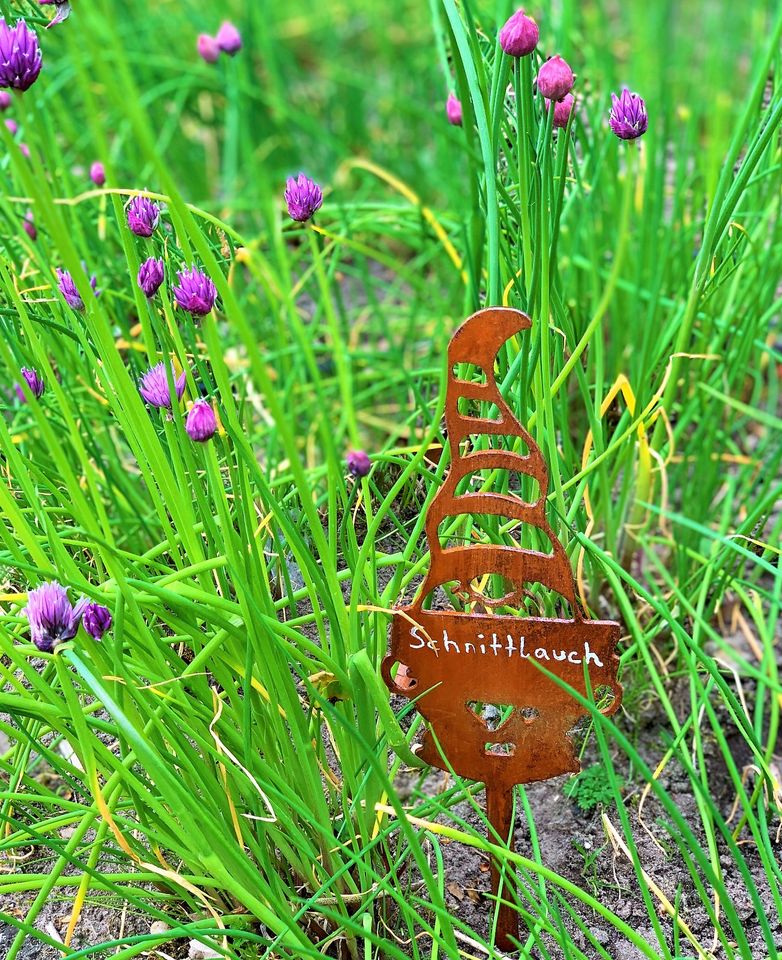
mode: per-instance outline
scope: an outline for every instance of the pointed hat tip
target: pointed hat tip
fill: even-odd
[[[500,348],[509,338],[531,326],[531,319],[520,310],[508,307],[490,307],[478,311],[465,320],[454,333],[449,345],[448,354],[450,363],[469,362],[485,366],[487,359],[493,360]]]

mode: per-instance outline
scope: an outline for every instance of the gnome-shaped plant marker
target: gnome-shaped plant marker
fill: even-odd
[[[416,707],[429,723],[418,755],[428,764],[486,784],[487,816],[498,836],[513,847],[513,786],[580,770],[570,735],[579,719],[590,714],[568,688],[589,699],[602,689],[601,710],[607,716],[620,706],[622,689],[617,680],[619,624],[584,619],[578,605],[569,559],[547,521],[545,507],[549,473],[539,449],[503,399],[494,376],[495,355],[509,338],[532,326],[528,316],[511,308],[488,308],[473,315],[462,324],[451,339],[445,415],[452,460],[450,470],[429,508],[425,526],[431,557],[429,572],[414,602],[393,619],[390,650],[382,665],[383,678],[391,691],[416,700]],[[472,542],[443,548],[440,524],[465,514],[490,518],[498,530],[502,520],[514,522],[540,550],[513,544]],[[499,614],[499,608],[526,611],[527,584],[538,584],[558,598],[565,615],[561,618]],[[496,943],[503,950],[512,950],[518,935],[518,914],[508,902],[499,903]],[[503,476],[518,477],[519,493],[472,489],[464,489],[475,472],[485,482]],[[501,889],[498,865],[492,862],[492,887],[496,896]],[[506,879],[502,900],[512,899],[512,888]],[[468,379],[459,379],[459,371],[474,371]],[[434,600],[435,593],[447,598],[447,604]]]

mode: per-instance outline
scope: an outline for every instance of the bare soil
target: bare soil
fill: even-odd
[[[562,792],[567,776],[526,786],[543,865],[589,893],[622,919],[659,951],[637,876],[627,856],[610,843],[603,813],[621,837],[623,831],[614,811],[599,807],[586,814]],[[640,864],[652,883],[673,903],[679,902],[680,915],[698,942],[716,960],[726,960],[725,951],[703,906],[681,853],[667,828],[667,813],[650,792],[640,807],[644,785],[636,771],[622,769],[623,756],[616,756],[615,769],[628,783],[623,796]],[[482,937],[487,937],[492,908],[489,861],[481,852],[453,841],[443,845],[447,905],[455,917]],[[111,897],[92,897],[86,903],[72,946],[92,946],[130,935],[149,932],[150,919]],[[666,752],[671,727],[660,705],[650,697],[615,718],[650,769],[655,770]],[[640,960],[642,953],[596,914],[570,897],[570,901],[600,949],[571,921],[566,922],[569,939],[591,960],[607,956],[614,960]],[[725,886],[742,922],[754,959],[766,960],[768,953],[755,908],[731,852],[724,845],[717,847]],[[705,850],[707,844],[689,776],[674,761],[664,767],[659,779]],[[705,741],[708,784],[713,800],[726,820],[730,820],[736,794],[718,745],[702,725]],[[759,853],[746,829],[738,841],[778,947],[782,951],[782,918],[778,917]],[[34,898],[34,892],[5,897],[0,905],[0,959],[6,955],[18,929],[2,917],[2,913],[22,920]],[[412,801],[415,790],[429,797],[447,787],[446,774],[433,770],[419,782],[420,771],[402,771],[396,783],[401,796]],[[67,897],[58,895],[46,903],[35,925],[54,939],[64,936],[72,905]],[[736,766],[741,772],[750,762],[750,753],[727,711],[719,716]],[[518,854],[535,859],[529,826],[519,803],[514,840]],[[669,693],[681,723],[690,711],[687,679],[670,680]],[[29,937],[17,960],[59,960],[61,953]],[[453,812],[480,835],[485,828],[468,801],[456,805]],[[187,943],[173,940],[156,955],[174,958],[187,957]],[[651,893],[671,950],[673,922]],[[43,857],[18,867],[26,872],[48,872],[50,862]],[[676,958],[695,958],[695,948],[681,935]],[[562,956],[550,940],[543,938],[548,957],[557,960]],[[772,836],[774,858],[780,863],[782,852],[779,836]],[[584,755],[584,767],[599,761],[592,746]],[[632,700],[632,679],[625,675],[625,704]],[[753,689],[745,680],[743,693],[751,712]],[[526,957],[537,960],[544,955],[534,943]],[[112,956],[115,947],[95,954],[95,958]],[[0,870],[7,872],[14,866],[0,859]],[[522,943],[530,936],[530,930],[521,926]],[[392,552],[398,545],[392,536],[386,548]],[[481,952],[464,944],[469,954],[479,957]],[[782,756],[771,761],[782,770]],[[483,806],[483,793],[475,798]],[[0,754],[8,747],[0,742]],[[411,874],[411,885],[419,879]]]
[[[562,792],[568,776],[524,786],[532,812],[542,864],[586,891],[621,918],[659,952],[659,947],[631,860],[611,842],[603,817],[607,813],[602,806],[585,813]],[[666,826],[670,821],[651,791],[640,806],[644,784],[630,784],[625,791],[625,806],[631,822],[635,849],[644,872],[673,905],[679,896],[680,915],[702,947],[717,960],[727,955],[693,885],[693,880]],[[492,907],[489,858],[482,852],[455,842],[443,844],[446,902],[453,914],[483,937],[488,936]],[[755,908],[731,853],[723,845],[718,849],[724,884],[742,922],[753,958],[767,958],[768,951]],[[688,773],[673,762],[664,769],[659,779],[705,850],[707,846]],[[596,913],[568,898],[601,948],[614,960],[641,960],[643,954]],[[647,765],[654,769],[667,752],[661,734],[668,724],[660,709],[652,705],[637,720],[638,750]],[[740,848],[756,886],[778,948],[782,946],[782,918],[778,917],[760,855],[745,831]],[[735,792],[717,745],[706,740],[708,776],[712,797],[728,820],[734,807]],[[529,826],[519,803],[514,838],[517,853],[534,861],[535,857]],[[565,923],[569,938],[589,959],[604,957],[574,922]],[[725,720],[734,762],[740,771],[749,760],[749,751],[738,733],[730,737],[730,724]],[[430,796],[447,786],[447,774],[434,770],[417,789]],[[454,813],[479,833],[485,828],[471,805],[465,801],[454,808]],[[672,950],[672,921],[653,892],[651,897]],[[696,950],[681,934],[676,958],[695,958]],[[545,937],[546,954],[554,960],[564,955]],[[772,852],[778,863],[782,854],[782,845],[777,835]],[[587,750],[583,766],[599,761],[594,751]],[[609,822],[622,837],[622,828],[612,811]],[[521,939],[524,944],[532,933],[521,921]],[[400,785],[403,790],[412,788],[412,774]],[[538,958],[544,955],[533,945],[529,958]],[[683,682],[680,699],[682,712],[686,709]],[[622,775],[621,758],[616,758],[615,769]],[[484,808],[484,793],[475,797]],[[550,897],[558,889],[549,885]]]
[[[588,892],[633,927],[655,950],[659,949],[632,864],[621,850],[614,849],[607,835],[601,806],[586,814],[562,793],[567,776],[524,787],[533,813],[542,864]],[[650,793],[639,812],[643,785],[631,784],[625,791],[625,804],[632,825],[635,847],[643,870],[673,904],[679,898],[681,916],[700,944],[718,960],[725,956],[724,948],[716,940],[714,926],[702,906],[684,862],[666,827],[666,813]],[[488,856],[455,841],[443,845],[447,905],[456,917],[481,936],[487,936],[492,907]],[[73,945],[95,945],[131,934],[149,932],[149,917],[139,916],[112,897],[93,898],[86,904]],[[766,957],[767,951],[756,912],[734,860],[726,849],[718,850],[727,890],[744,924],[744,930],[756,958]],[[589,909],[570,899],[595,940],[612,960],[640,960],[641,952]],[[660,709],[652,704],[634,721],[637,747],[649,767],[656,767],[666,750],[661,733],[667,725]],[[706,845],[690,781],[684,771],[671,762],[659,779],[699,839]],[[707,765],[712,796],[727,819],[736,797],[718,747],[707,742]],[[757,851],[749,841],[740,845],[778,943],[782,945],[782,919],[776,916],[771,892]],[[433,770],[419,782],[419,771],[402,772],[397,785],[402,796],[439,794],[447,784],[447,775]],[[71,906],[64,896],[47,902],[35,926],[56,938],[64,934]],[[520,803],[515,832],[516,850],[524,856],[535,859],[529,830]],[[29,937],[19,960],[54,960],[59,953]],[[570,940],[589,958],[603,956],[575,923],[567,922]],[[30,893],[5,898],[1,912],[23,918],[34,896]],[[456,805],[454,812],[480,834],[484,830],[480,819],[467,801]],[[739,770],[750,759],[738,733],[729,740]],[[0,958],[7,952],[17,930],[10,924],[0,922]],[[162,956],[183,957],[184,942],[164,947]],[[672,922],[652,893],[664,931],[672,931]],[[678,957],[695,957],[695,950],[682,936]],[[25,863],[24,870],[48,870],[47,860]],[[549,939],[545,947],[553,960],[561,956]],[[679,700],[682,712],[687,708],[683,683]],[[597,758],[588,751],[583,762],[592,764]],[[779,861],[782,850],[777,840],[773,853]],[[613,813],[611,822],[621,836],[621,827]],[[543,956],[534,945],[528,957]],[[531,934],[522,924],[522,942]],[[483,793],[475,798],[483,806]]]

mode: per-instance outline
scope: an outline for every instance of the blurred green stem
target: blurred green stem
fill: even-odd
[[[627,164],[625,172],[623,193],[617,244],[612,268],[601,298],[582,336],[558,375],[551,384],[550,394],[553,399],[567,379],[597,330],[611,303],[621,272],[628,244],[630,219],[637,169],[636,145],[627,150]],[[533,426],[537,419],[537,411],[530,416],[529,426]]]
[[[314,230],[307,230],[321,298],[321,303],[326,316],[329,331],[331,336],[332,354],[337,372],[343,408],[343,413],[351,443],[357,448],[360,443],[353,400],[353,390],[352,371],[349,350],[343,339],[334,307],[331,298],[331,293],[322,260],[323,254],[319,246],[318,237]]]
[[[514,65],[514,75],[517,125],[517,142],[516,147],[518,162],[519,192],[518,201],[521,220],[520,243],[522,254],[524,288],[526,295],[525,309],[529,309],[529,302],[532,294],[533,270],[532,236],[530,214],[530,194],[529,171],[533,168],[535,161],[534,151],[531,146],[532,118],[532,90],[531,57],[515,58]]]

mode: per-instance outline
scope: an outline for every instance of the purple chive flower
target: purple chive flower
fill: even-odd
[[[137,280],[139,287],[147,298],[150,299],[155,296],[164,279],[164,263],[162,259],[157,259],[150,257],[140,265]]]
[[[32,368],[22,367],[20,372],[30,391],[36,398],[40,398],[43,394],[45,390],[45,385],[42,379],[36,370]],[[17,396],[21,402],[26,402],[26,397],[20,384],[18,382],[14,385]]]
[[[159,222],[160,212],[158,205],[145,196],[135,196],[129,203],[126,209],[126,216],[129,229],[137,236],[145,238],[151,237]]]
[[[646,132],[648,127],[648,117],[643,99],[638,94],[630,92],[626,86],[619,97],[612,93],[612,108],[610,113],[609,124],[616,136],[624,140],[632,140],[638,138]]]
[[[32,211],[28,211],[25,216],[22,222],[22,226],[26,233],[27,233],[31,240],[35,241],[37,237],[37,230],[34,223]]]
[[[28,89],[37,79],[42,67],[42,58],[36,33],[28,27],[24,19],[20,19],[13,27],[8,26],[4,18],[0,18],[0,87],[6,87],[23,91]]]
[[[520,58],[531,54],[537,45],[539,38],[539,29],[535,21],[530,17],[526,15],[524,9],[519,9],[508,19],[500,31],[499,36],[500,46],[506,54],[515,58]]]
[[[287,178],[284,196],[289,216],[295,221],[304,222],[310,219],[321,206],[323,201],[322,188],[312,180],[306,177],[304,173],[299,173],[298,178],[291,177]]]
[[[215,63],[220,55],[221,49],[215,37],[203,33],[198,36],[197,43],[197,50],[202,59],[208,63]]]
[[[147,370],[142,376],[139,383],[139,391],[143,399],[151,406],[168,409],[172,409],[172,401],[167,376],[166,365],[162,362]],[[177,378],[174,374],[173,365],[169,365],[174,383],[174,387],[177,400],[181,400],[184,391],[186,377],[184,372]]]
[[[571,68],[563,58],[557,55],[547,60],[540,68],[537,77],[537,87],[542,96],[547,99],[557,101],[561,100],[571,91],[574,84],[574,76]]]
[[[10,118],[5,119],[5,124],[12,136],[15,136],[18,131],[18,125],[14,119]]]
[[[214,435],[217,429],[217,419],[213,408],[210,402],[203,399],[198,399],[193,404],[186,417],[185,428],[190,439],[196,442],[206,442]]]
[[[30,149],[26,143],[20,143],[19,148],[22,154],[26,159],[30,159]]]
[[[446,114],[449,124],[456,126],[462,126],[463,120],[463,113],[461,103],[452,91],[448,97],[446,103]]]
[[[84,310],[84,303],[72,276],[68,271],[57,268],[58,282],[58,287],[65,300],[68,305],[77,310]]]
[[[93,602],[89,602],[84,606],[82,616],[82,624],[87,633],[91,635],[95,640],[101,640],[103,636],[112,626],[112,616],[108,608],[100,604]]]
[[[214,39],[219,49],[232,57],[242,48],[242,37],[235,25],[228,21],[224,21],[221,25]]]
[[[3,111],[9,108],[12,102],[11,95],[4,90],[0,90],[0,111]]]
[[[91,164],[89,174],[90,178],[96,186],[101,187],[105,184],[106,178],[104,165],[100,161],[96,161]]]
[[[29,621],[32,642],[40,651],[51,653],[57,643],[72,639],[77,632],[85,601],[81,601],[74,607],[68,599],[67,590],[55,580],[44,584],[28,592],[27,605],[22,611]]]
[[[205,316],[213,309],[217,296],[216,288],[210,277],[193,265],[190,269],[184,269],[176,273],[180,285],[172,288],[176,303],[179,307],[195,316]]]
[[[349,451],[346,456],[346,462],[348,470],[353,476],[359,478],[367,476],[371,468],[371,462],[368,455],[363,451]]]
[[[84,309],[84,302],[72,276],[68,271],[57,268],[58,286],[60,292],[68,305],[75,309],[80,311]],[[97,296],[101,294],[96,288],[97,282],[96,276],[92,274],[89,281],[91,287]]]
[[[545,102],[547,111],[553,102],[554,108],[553,127],[562,129],[566,128],[575,102],[572,94],[568,94],[560,101],[554,101],[546,100]]]

